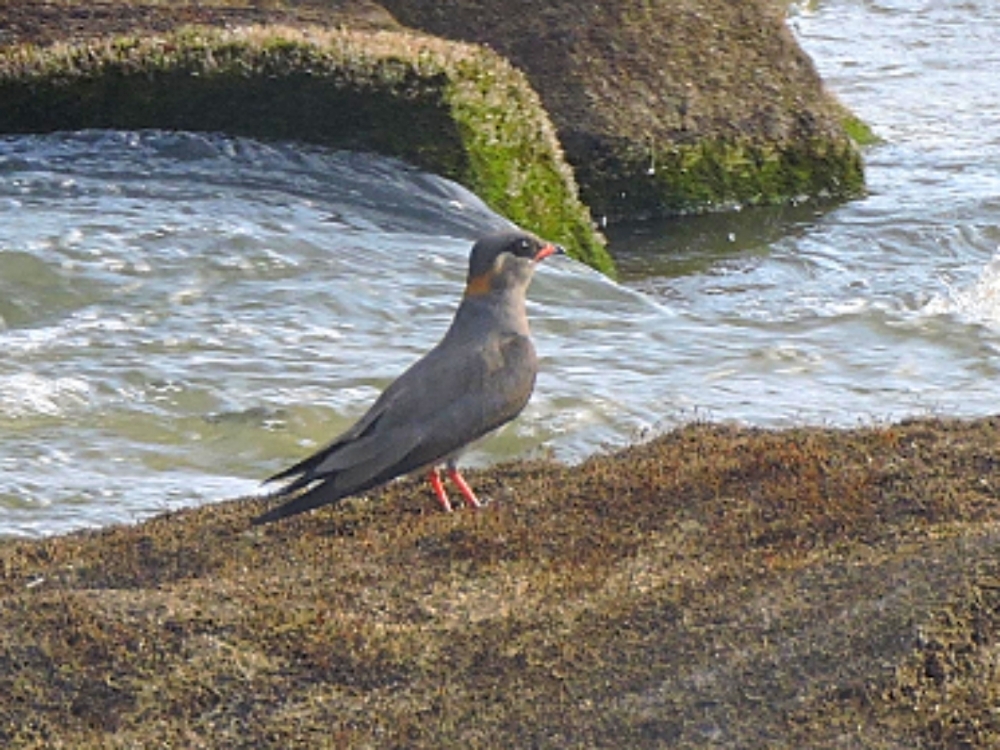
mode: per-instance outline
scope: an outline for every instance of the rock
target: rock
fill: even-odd
[[[35,540],[2,540],[0,550],[0,746],[7,748],[326,748],[972,748],[999,748],[1000,470],[996,441],[1000,418],[967,421],[932,419],[851,429],[799,428],[779,431],[701,423],[687,426],[636,446],[570,466],[546,462],[508,464],[469,474],[496,501],[479,512],[427,512],[426,488],[415,478],[281,524],[249,529],[268,501],[251,497],[167,514],[140,523]]]
[[[842,125],[847,111],[826,92],[812,63],[790,34],[773,0],[611,0],[582,3],[572,0],[513,0],[501,4],[484,0],[381,0],[399,22],[441,36],[486,45],[500,52],[525,71],[553,119],[581,189],[581,195],[595,215],[616,219],[667,215],[744,204],[771,203],[804,196],[850,197],[861,192],[864,180],[860,155]]]

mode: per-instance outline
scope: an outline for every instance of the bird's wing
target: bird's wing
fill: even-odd
[[[291,499],[253,520],[255,524],[267,523],[335,502],[343,498],[372,488],[397,475],[388,468],[407,454],[417,439],[417,435],[407,435],[401,430],[385,436],[370,436],[355,442],[349,442],[331,453],[316,454],[321,460],[314,469],[300,476],[280,491],[279,497]],[[389,474],[388,479],[379,479],[385,473]],[[296,492],[305,487],[305,492]],[[355,462],[348,463],[349,458]]]
[[[375,445],[377,436],[372,434],[375,430],[380,416],[384,413],[386,406],[380,398],[358,422],[333,441],[304,459],[266,479],[265,484],[294,477],[293,481],[284,488],[285,492],[292,491],[313,481],[321,475],[335,469],[338,462],[336,460],[328,466],[327,461],[339,455],[349,456],[363,452],[367,447]]]

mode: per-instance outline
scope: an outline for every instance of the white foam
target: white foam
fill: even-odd
[[[6,417],[24,417],[36,415],[57,416],[85,403],[89,400],[91,388],[87,382],[79,378],[69,377],[46,378],[32,373],[16,373],[11,375],[0,376],[0,412]]]
[[[955,315],[969,322],[1000,328],[1000,248],[985,266],[974,283],[965,288],[949,287],[946,293],[934,296],[924,308],[924,312],[933,315]]]

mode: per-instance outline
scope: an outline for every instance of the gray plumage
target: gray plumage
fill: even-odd
[[[523,232],[508,232],[486,236],[473,245],[465,294],[443,339],[386,388],[365,415],[329,445],[266,481],[289,480],[277,495],[286,502],[255,519],[253,523],[266,523],[309,510],[375,488],[397,477],[447,462],[453,471],[455,457],[464,447],[516,417],[530,400],[538,366],[525,311],[525,296],[536,262],[562,249]],[[434,487],[446,509],[448,500]]]

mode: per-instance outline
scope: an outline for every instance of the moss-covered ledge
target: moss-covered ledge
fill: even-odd
[[[228,30],[192,26],[162,34],[122,36],[46,46],[19,45],[0,48],[0,132],[47,132],[65,129],[95,128],[211,130],[263,138],[292,139],[394,155],[465,185],[508,219],[566,246],[575,257],[607,273],[614,267],[577,192],[577,187],[547,115],[525,77],[500,56],[483,47],[397,31],[332,30],[315,27],[252,26]]]
[[[436,0],[379,0],[395,19],[407,26],[450,39],[489,45],[526,73],[551,117],[580,187],[581,196],[594,214],[612,221],[718,210],[737,205],[778,203],[801,198],[851,199],[864,191],[863,163],[855,142],[865,129],[825,88],[815,66],[793,37],[783,17],[787,3],[770,0],[620,0],[584,3],[573,0]]]

